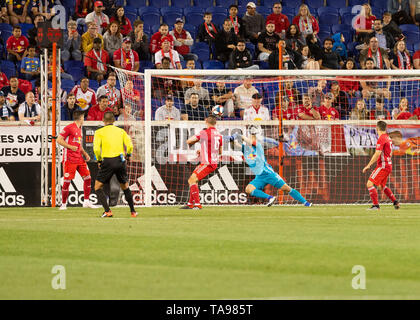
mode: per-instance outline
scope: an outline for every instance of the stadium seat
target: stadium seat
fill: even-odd
[[[139,7],[138,10],[138,14],[139,16],[143,16],[145,14],[149,14],[151,13],[160,15],[160,11],[159,8],[150,6],[145,6],[143,7]]]
[[[367,2],[365,1],[367,0],[348,0],[348,7],[352,7],[358,5],[362,5]]]
[[[327,0],[326,4],[328,8],[329,7],[336,8],[338,9],[346,7],[346,0]]]
[[[258,7],[258,12],[265,18],[272,13],[272,8],[271,6],[269,7],[262,6]]]
[[[1,31],[0,36],[4,44],[5,46],[6,44],[6,43],[9,37],[12,36],[12,32],[11,31],[3,30],[5,31]]]
[[[202,8],[192,7],[190,8],[186,8],[184,9],[185,21],[187,23],[193,25],[197,27],[204,22],[203,18],[204,14],[204,10]]]
[[[73,88],[75,84],[76,83],[72,80],[68,79],[61,79],[61,85],[62,89],[64,87],[69,87]]]
[[[318,7],[317,12],[319,17],[320,16],[323,14],[328,13],[335,14],[339,15],[339,10],[337,8],[329,7]]]
[[[169,5],[169,0],[149,0],[149,6],[158,7],[156,8],[168,7]]]
[[[339,24],[339,17],[338,13],[331,13],[328,12],[320,14],[318,18],[319,24],[323,24],[330,25]]]
[[[341,20],[342,24],[349,25],[347,26],[352,26],[352,22],[354,17],[356,16],[352,14],[344,14],[341,18]]]
[[[331,25],[327,24],[319,24],[319,30],[322,31],[331,32],[329,33],[333,32],[331,30]]]
[[[420,42],[413,45],[415,46],[412,48],[414,48],[414,52],[418,51],[419,49],[420,51]]]
[[[342,33],[345,39],[345,43],[347,44],[351,42],[352,42],[353,36],[353,30],[350,26],[343,24],[336,24],[331,26],[331,30],[332,34],[338,33],[338,32]]]
[[[32,29],[34,26],[33,24],[23,23],[18,24],[20,25],[22,33],[22,35],[27,36],[27,34],[28,30]]]
[[[132,25],[133,25],[133,24],[137,17],[137,13],[129,12],[125,12],[124,14],[128,20],[129,20]]]
[[[164,7],[160,8],[160,12],[162,16],[166,15],[170,13],[176,13],[182,15],[183,15],[183,9],[179,7],[167,6],[169,7]]]
[[[207,61],[203,61],[203,68],[206,69],[225,69],[225,68],[224,64],[220,61],[216,60],[209,60]]]
[[[140,7],[144,7],[147,6],[146,0],[126,0],[126,6],[130,6],[138,8]]]
[[[64,70],[67,72],[71,70],[72,69],[84,69],[84,63],[82,61],[68,60],[63,63],[64,67]]]
[[[142,60],[141,62],[140,60],[140,65],[139,72],[143,73],[145,69],[153,69],[155,67],[153,63],[154,62],[152,62],[148,60]]]
[[[283,7],[287,7],[294,8],[298,7],[302,4],[302,0],[283,0],[282,3]]]
[[[151,26],[150,31],[151,29],[151,33],[152,35],[157,32],[158,32],[159,28],[160,28],[160,24],[155,24]]]
[[[282,9],[282,13],[286,15],[294,15],[295,11],[295,8],[289,7],[283,7]]]
[[[408,44],[418,44],[420,41],[420,32],[418,31],[415,32],[411,31],[406,31],[402,33],[405,35],[405,42]]]
[[[13,28],[10,24],[4,23],[0,23],[0,31],[8,31],[12,32]]]
[[[238,6],[245,6],[246,8],[246,4],[250,1],[246,0],[238,0]],[[258,2],[256,1],[254,1],[255,4],[258,5]],[[258,10],[258,6],[257,5],[257,10]]]
[[[237,3],[237,1],[235,0],[216,0],[216,6],[220,7],[224,7],[228,8],[229,6],[234,4],[235,6]]]
[[[252,57],[253,58],[255,58],[255,46],[254,44],[250,42],[246,42],[246,48],[249,50]]]
[[[194,43],[197,35],[198,30],[197,32],[197,30],[198,28],[193,25],[188,24],[184,24],[184,29],[190,33],[192,38],[194,41]]]
[[[305,2],[309,7],[316,8],[324,7],[324,0],[306,0]]]
[[[209,7],[205,10],[208,12],[211,12],[212,14],[212,21],[217,27],[221,26],[228,15],[228,10],[224,7]]]
[[[357,13],[352,13],[352,7],[341,7],[339,8],[338,8],[340,16],[342,17],[346,14],[351,14],[355,16],[356,14]]]
[[[138,8],[140,7],[135,6],[137,7],[129,6],[125,6],[124,8],[124,12],[125,14],[130,13],[137,15],[138,13]]]
[[[272,8],[274,3],[279,2],[278,0],[260,0],[260,5],[270,9],[271,10]]]
[[[210,50],[209,46],[205,43],[202,43],[198,42],[197,44],[196,42],[191,50],[192,53],[195,53],[200,61],[206,61],[210,59]],[[203,44],[206,46],[203,46],[197,47],[198,44]]]
[[[4,60],[2,60],[0,66],[1,71],[9,78],[12,76],[13,76],[17,75],[17,71],[14,63],[10,61]]]
[[[74,68],[67,71],[67,73],[71,75],[76,83],[79,83],[80,79],[84,77],[85,75],[84,69]]]
[[[387,4],[388,0],[375,0],[371,2],[371,6],[373,3],[375,6],[376,7],[384,9],[387,9]]]
[[[207,13],[208,12],[211,12],[213,14],[218,13],[225,14],[227,17],[228,13],[228,9],[225,7],[214,7],[213,6],[206,8]]]
[[[331,32],[321,31],[318,33],[318,37],[319,37],[321,41],[321,46],[323,42],[326,38],[332,37]]]
[[[372,9],[372,14],[376,17],[380,19],[381,19],[383,14],[385,11],[385,9],[383,8],[373,6],[371,7]]]
[[[213,0],[193,0],[194,4],[194,6],[202,8],[206,8],[214,6],[213,5]]]
[[[184,8],[191,7],[191,0],[172,0],[171,3],[173,7]]]
[[[183,11],[181,8],[173,7],[163,7],[165,8],[161,8],[161,12],[162,18],[164,23],[166,23],[170,26],[172,26],[174,25],[177,18],[183,18]]]
[[[144,24],[151,25],[151,26],[156,25],[160,25],[161,21],[161,17],[160,13],[151,12],[147,12],[142,14],[141,17],[142,21],[143,19]]]
[[[400,25],[399,26],[399,27],[403,33],[406,31],[417,32],[419,31],[419,27],[413,24],[402,24]]]

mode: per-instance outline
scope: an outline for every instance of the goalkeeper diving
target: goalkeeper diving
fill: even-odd
[[[270,164],[268,164],[265,158],[264,151],[262,144],[258,141],[257,136],[259,132],[258,128],[255,126],[251,126],[249,130],[249,137],[242,135],[235,134],[229,137],[231,143],[233,143],[237,146],[242,148],[242,153],[247,164],[255,175],[255,177],[246,187],[245,192],[254,197],[266,199],[268,208],[276,202],[276,197],[267,194],[263,191],[266,185],[269,184],[289,194],[294,199],[308,207],[313,205],[308,201],[296,190],[287,185],[280,175],[274,171]],[[237,140],[240,136],[242,140],[242,146]]]

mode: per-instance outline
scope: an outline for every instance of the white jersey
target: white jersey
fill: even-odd
[[[261,105],[257,110],[254,106],[250,106],[252,107],[247,108],[244,113],[244,120],[254,121],[255,120],[271,120],[270,115],[269,109]]]
[[[92,89],[88,88],[84,93],[80,86],[81,85],[76,85],[72,90],[71,92],[75,94],[76,102],[80,107],[83,111],[84,111],[88,110],[91,105],[96,105],[96,95],[94,91]]]
[[[155,63],[156,65],[160,65],[162,62],[163,57],[167,57],[171,59],[170,68],[171,69],[177,69],[176,63],[180,63],[180,58],[178,53],[176,50],[170,49],[170,51],[164,53],[162,49],[155,53]]]

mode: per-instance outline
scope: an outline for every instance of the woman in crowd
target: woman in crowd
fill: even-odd
[[[287,30],[285,36],[286,46],[291,49],[296,51],[305,44],[305,40],[303,36],[296,25],[292,24],[291,24]]]
[[[112,58],[115,51],[121,48],[123,40],[123,37],[121,33],[120,34],[119,23],[116,21],[112,21],[109,25],[103,37],[104,43],[104,49],[108,52],[108,56]]]
[[[308,34],[313,34],[317,35],[319,31],[319,26],[317,20],[311,14],[307,5],[306,4],[302,4],[299,9],[299,12],[297,16],[293,19],[292,24],[294,24],[298,26],[300,31],[305,38]]]
[[[406,48],[406,45],[404,40],[399,40],[395,45],[393,51],[391,51],[390,56],[390,60],[391,68],[394,69],[413,69],[413,62],[409,52]]]
[[[125,16],[124,8],[123,6],[119,6],[116,8],[115,15],[110,19],[110,23],[116,20],[119,24],[121,34],[125,37],[132,31],[132,26],[130,20],[126,17]]]

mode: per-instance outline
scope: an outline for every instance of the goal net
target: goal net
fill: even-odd
[[[115,69],[119,79],[126,113],[123,125],[133,138],[136,153],[129,165],[130,185],[137,205],[181,205],[189,201],[188,179],[199,162],[199,143],[190,148],[185,141],[205,127],[204,118],[215,111],[220,112],[216,128],[224,137],[223,150],[218,169],[199,182],[200,198],[203,205],[258,205],[259,200],[245,193],[245,188],[255,177],[244,160],[241,148],[230,144],[228,138],[234,134],[248,135],[250,126],[257,126],[258,138],[264,148],[266,160],[285,180],[291,187],[297,189],[307,199],[316,204],[350,204],[371,202],[365,183],[374,167],[366,174],[361,173],[375,151],[377,138],[376,124],[379,119],[386,120],[394,143],[393,158],[393,172],[387,184],[401,202],[420,202],[420,122],[415,115],[419,115],[420,99],[420,73],[415,71],[326,71],[287,71],[263,70],[257,71],[233,70],[146,70],[144,74]],[[292,198],[271,186],[266,186],[265,193],[278,196],[281,204],[298,204]]]

